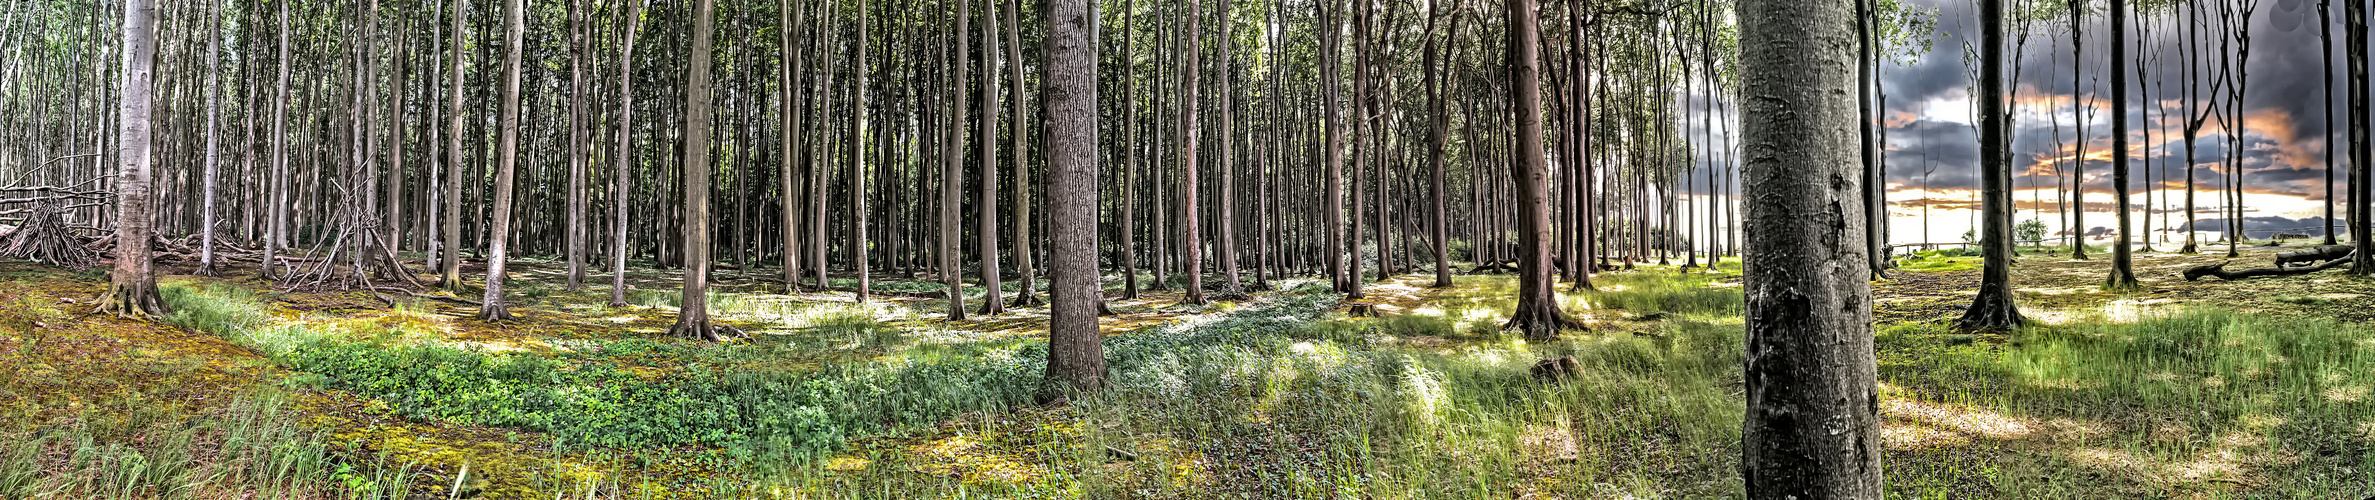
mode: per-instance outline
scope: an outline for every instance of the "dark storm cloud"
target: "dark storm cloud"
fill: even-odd
[[[2243,119],[2248,146],[2243,149],[2247,192],[2322,199],[2327,141],[2324,53],[2320,49],[2316,0],[2277,0],[2266,2],[2250,17],[2251,48]],[[1930,52],[1908,67],[1883,67],[1892,148],[1887,179],[1899,189],[1917,188],[1923,171],[1922,153],[1926,150],[1937,168],[1930,178],[1933,189],[1975,189],[1976,141],[1967,124],[1968,116],[1949,116],[1934,106],[1967,100],[1968,75],[1963,60],[1964,41],[1977,31],[1970,0],[1910,0],[1914,4],[1938,8],[1940,36]],[[2033,25],[2026,45],[2017,48],[2019,86],[2029,89],[2016,102],[2037,103],[2043,94],[2058,101],[2059,132],[2037,106],[2024,106],[2015,121],[2013,164],[2016,172],[2050,174],[2056,165],[2037,164],[2037,160],[2069,157],[2075,133],[2069,98],[2075,92],[2100,102],[2108,97],[2108,28],[2099,10],[2084,25],[2083,64],[2072,63],[2067,18],[2047,19]],[[2153,130],[2152,145],[2144,142],[2145,129],[2154,121],[2177,123],[2183,108],[2149,106],[2182,100],[2188,67],[2177,51],[2183,33],[2174,17],[2166,14],[2143,23],[2130,22],[2133,37],[2142,41],[2130,46],[2124,68],[2133,72],[2128,113],[2137,189],[2149,183],[2182,189],[2185,170],[2177,126]],[[2195,148],[2197,185],[2207,190],[2223,185],[2226,144],[2216,118],[2201,133]],[[2096,159],[2087,162],[2087,192],[2110,193],[2110,163],[2102,160],[2110,118],[2098,111],[2087,128]],[[2025,176],[2015,182],[2024,187],[2049,180]],[[2328,24],[2340,39],[2340,20]],[[2209,88],[2197,92],[2198,97],[2213,97]],[[2221,14],[2212,9],[2204,17],[2212,19]],[[2225,88],[2214,97],[2226,99]]]

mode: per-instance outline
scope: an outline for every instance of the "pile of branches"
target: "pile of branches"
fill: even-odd
[[[0,257],[24,259],[58,267],[80,271],[96,266],[98,262],[98,254],[86,246],[88,242],[82,240],[65,221],[62,208],[55,204],[43,204],[33,208],[19,228],[0,236]]]

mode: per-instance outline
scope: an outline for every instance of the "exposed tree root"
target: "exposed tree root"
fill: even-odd
[[[121,284],[126,280],[118,279],[113,280],[104,294],[97,299],[96,313],[112,315],[120,318],[145,321],[161,318],[167,311],[163,304],[152,277],[143,276],[133,278],[130,285]]]
[[[1503,330],[1514,330],[1523,332],[1529,340],[1544,340],[1555,339],[1561,332],[1573,330],[1590,330],[1583,323],[1574,320],[1558,310],[1546,307],[1526,308],[1522,307],[1513,314],[1513,318],[1503,325]]]

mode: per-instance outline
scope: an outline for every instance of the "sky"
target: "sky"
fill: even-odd
[[[2250,43],[2240,122],[2246,232],[2255,239],[2278,231],[2322,235],[2328,131],[2316,0],[2256,0],[2260,7],[2250,15]],[[1930,51],[1905,65],[1883,65],[1881,77],[1885,101],[1891,243],[1958,242],[1975,218],[1978,150],[1963,54],[1966,39],[1975,41],[1977,20],[1970,0],[1907,0],[1939,11],[1938,36]],[[2037,24],[2017,55],[2017,88],[2013,148],[2020,221],[2041,220],[2053,235],[2068,230],[2056,187],[2079,162],[2076,126],[2086,126],[2083,227],[2101,235],[2114,226],[2109,88],[2109,31],[2104,0],[2091,0],[2095,13],[2085,22],[2079,64],[2073,64],[2066,13]],[[2180,44],[2184,37],[2176,10],[2130,26],[2132,41],[2127,50],[2130,86],[2128,107],[2132,202],[2144,204],[2144,187],[2153,186],[2150,217],[2138,217],[2133,229],[2158,241],[2182,241],[2185,162],[2182,134],[2186,111],[2182,84],[2189,80]],[[2224,227],[2219,192],[2229,179],[2227,119],[2209,118],[2195,144],[2198,218],[2205,231]],[[2334,83],[2343,80],[2341,5],[2333,5]],[[2342,128],[2347,92],[2334,93],[2334,128]],[[2337,197],[2347,176],[2346,156],[2334,157]],[[2202,49],[2217,57],[2215,26],[2205,34]],[[2218,79],[2217,61],[2206,62],[2204,86]],[[2229,103],[2234,79],[2216,91],[2219,104]],[[2203,19],[2235,18],[2210,9]],[[2221,238],[2211,231],[2202,235],[2205,241]],[[1721,153],[1701,157],[1721,160]]]

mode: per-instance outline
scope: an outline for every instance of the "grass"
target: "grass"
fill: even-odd
[[[386,313],[331,316],[278,309],[279,296],[230,286],[167,283],[172,324],[224,337],[295,371],[277,382],[297,393],[335,396],[367,411],[322,428],[296,417],[315,410],[259,396],[243,410],[193,418],[167,414],[44,430],[35,444],[0,445],[0,497],[218,498],[212,489],[172,494],[176,484],[220,485],[260,497],[345,498],[345,493],[445,497],[467,489],[494,498],[930,498],[1273,498],[1738,497],[1743,299],[1736,260],[1703,274],[1661,266],[1595,275],[1594,290],[1559,294],[1562,308],[1592,327],[1543,343],[1502,332],[1515,283],[1504,276],[1458,276],[1451,288],[1428,288],[1432,277],[1390,277],[1365,288],[1383,317],[1347,317],[1324,283],[1290,282],[1254,298],[1109,333],[1107,389],[1056,408],[1029,404],[1047,354],[1035,333],[991,335],[931,319],[944,301],[849,302],[753,293],[711,293],[710,307],[722,320],[759,332],[747,341],[706,345],[632,331],[673,313],[673,291],[639,291],[640,307],[589,310],[588,323],[524,321],[509,327],[551,336],[545,349],[493,350],[454,340],[453,322],[429,304],[406,304]],[[2375,331],[2362,324],[2242,313],[2201,306],[2142,314],[2065,313],[2066,321],[2005,334],[1951,335],[1938,323],[1882,324],[1877,334],[1889,495],[1925,498],[2355,498],[2375,489],[2375,412]],[[476,440],[532,451],[498,461],[393,448],[413,431],[352,430],[359,420],[404,427],[465,426]],[[16,297],[0,324],[66,321],[49,301]],[[1577,377],[1541,381],[1529,372],[1536,360],[1573,355],[1582,366]],[[233,433],[291,448],[217,452]],[[545,300],[565,305],[582,297],[556,291]]]

